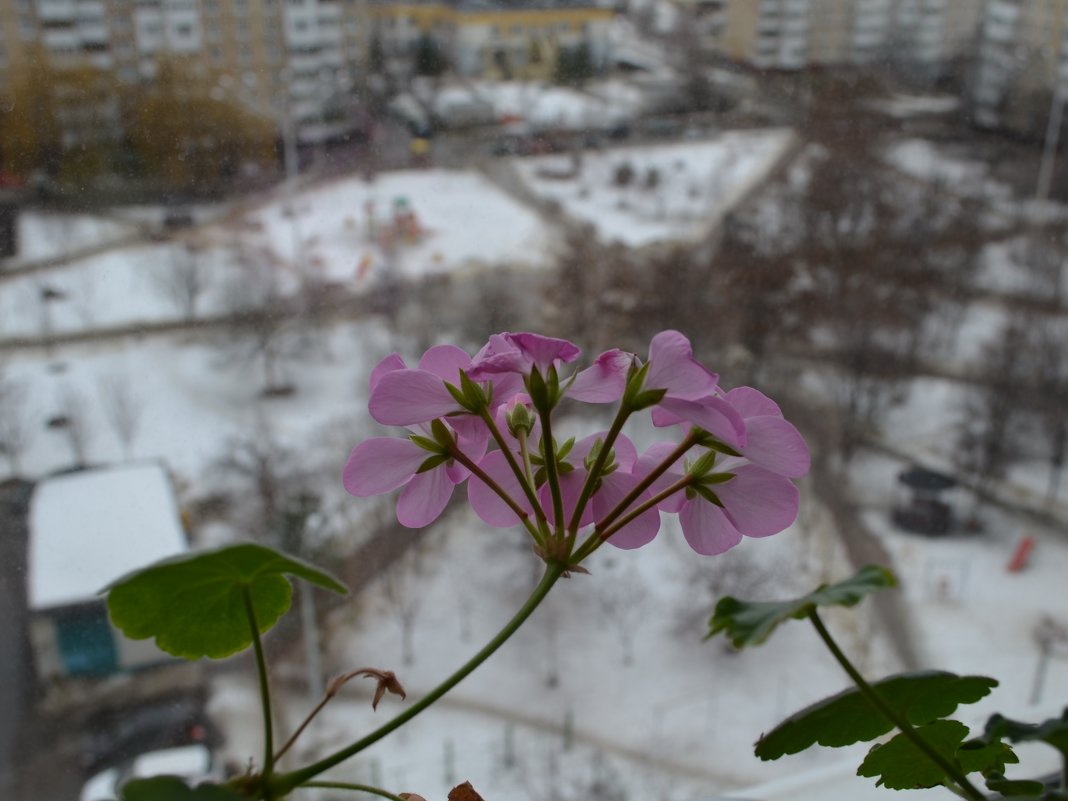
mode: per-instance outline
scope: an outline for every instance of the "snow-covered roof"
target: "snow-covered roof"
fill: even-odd
[[[77,603],[94,598],[101,589],[116,578],[159,559],[181,553],[188,548],[171,484],[161,465],[150,463],[106,469],[81,471],[47,479],[37,486],[31,506],[28,566],[28,607],[36,610]]]

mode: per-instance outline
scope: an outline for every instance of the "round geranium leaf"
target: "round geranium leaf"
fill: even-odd
[[[346,588],[329,574],[307,563],[258,544],[246,543],[170,558],[123,576],[105,589],[111,620],[130,639],[154,638],[159,647],[170,654],[190,660],[202,657],[223,658],[245,649],[253,642],[248,613],[250,605],[260,632],[267,632],[288,609],[291,603],[292,589],[287,575],[296,576],[322,588],[343,594]]]

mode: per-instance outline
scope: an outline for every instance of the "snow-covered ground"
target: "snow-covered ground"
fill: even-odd
[[[469,778],[486,798],[543,798],[552,779],[578,799],[594,780],[621,783],[633,797],[690,801],[721,793],[761,801],[862,798],[870,785],[838,767],[865,749],[792,757],[768,766],[752,757],[751,742],[784,715],[846,684],[805,626],[792,623],[763,648],[728,655],[721,642],[699,642],[713,599],[704,589],[706,572],[762,572],[775,595],[786,596],[850,572],[827,517],[806,492],[807,513],[794,529],[770,540],[750,541],[719,561],[694,557],[669,525],[646,550],[597,554],[593,575],[568,579],[500,655],[463,683],[449,700],[340,770],[339,774],[441,799],[450,785]],[[351,445],[374,431],[365,414],[367,374],[372,364],[396,347],[413,356],[408,341],[379,322],[342,322],[286,333],[286,371],[298,389],[292,397],[262,400],[263,371],[238,335],[193,332],[3,352],[3,376],[25,391],[20,407],[29,439],[21,467],[32,476],[70,467],[74,460],[66,434],[45,424],[59,414],[81,413],[91,424],[85,449],[94,464],[158,457],[174,471],[184,500],[219,489],[218,462],[240,441],[274,440],[296,450],[324,493],[340,496],[339,471]],[[291,212],[279,197],[191,232],[178,242],[124,248],[0,283],[0,337],[32,336],[42,333],[41,287],[65,292],[48,310],[51,331],[88,331],[101,326],[180,319],[180,309],[160,292],[154,274],[192,242],[209,268],[199,316],[221,311],[250,254],[275,268],[283,291],[293,290],[307,273],[356,293],[390,270],[404,277],[489,268],[506,262],[544,268],[552,259],[552,230],[531,212],[473,173],[431,171],[384,174],[371,183],[347,178],[298,193]],[[920,650],[932,665],[995,674],[1004,684],[989,706],[1032,719],[1056,712],[1068,679],[1063,661],[1051,662],[1044,699],[1028,704],[1036,657],[1029,634],[1042,612],[1065,618],[1056,605],[1068,559],[1063,534],[997,515],[980,538],[933,541],[902,535],[884,524],[900,462],[864,455],[852,479],[869,512],[864,520],[887,546],[901,575]],[[404,578],[422,599],[414,626],[415,662],[405,665],[401,630],[385,579],[330,621],[328,668],[337,672],[366,665],[394,669],[416,697],[477,648],[521,600],[536,562],[516,532],[489,531],[461,514],[432,533],[418,573]],[[516,163],[533,191],[559,202],[567,214],[592,222],[602,238],[638,245],[696,236],[759,181],[792,143],[788,132],[735,132],[711,141],[585,154],[578,178],[561,178],[572,162],[555,157]],[[947,463],[960,386],[952,381],[914,381],[885,426],[895,443],[937,466]],[[212,705],[229,736],[223,756],[241,763],[257,753],[258,708],[251,675],[220,678]],[[369,730],[402,706],[391,697],[374,716],[357,680],[306,735],[299,750],[317,750]],[[897,670],[897,662],[864,608],[828,618],[868,674]],[[997,307],[969,307],[953,356],[955,364],[976,364],[1000,317]],[[115,380],[125,380],[141,413],[129,453],[109,420]],[[80,220],[60,253],[110,241],[120,233],[109,220],[94,227]],[[1024,533],[1036,536],[1037,549],[1028,571],[1008,575],[1003,567]],[[47,224],[27,240],[28,254],[45,259],[60,247]],[[284,719],[298,722],[303,695],[287,684]],[[634,168],[633,187],[625,192],[614,186],[615,171],[626,160]],[[1011,272],[992,250],[985,274],[1007,281]],[[910,142],[900,158],[916,164],[916,144]],[[368,503],[346,498],[346,509],[367,510]]]
[[[533,191],[558,203],[569,216],[592,225],[603,241],[639,246],[675,240],[695,240],[712,229],[736,203],[763,180],[791,146],[794,135],[784,130],[730,131],[710,140],[649,147],[623,147],[601,152],[540,157],[517,162],[518,169]]]

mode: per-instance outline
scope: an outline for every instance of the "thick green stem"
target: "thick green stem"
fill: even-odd
[[[264,760],[262,770],[262,774],[265,780],[269,779],[273,769],[274,759],[272,709],[266,662],[264,655],[260,633],[249,589],[246,585],[243,590],[243,598],[252,636],[259,681],[264,731]]]
[[[322,782],[308,782],[303,785],[305,787],[348,790],[357,792],[361,792],[389,799],[392,801],[405,801],[401,797],[382,789],[367,785],[344,782],[334,782],[324,781]]]
[[[902,732],[913,744],[922,753],[959,787],[966,797],[978,801],[985,801],[985,797],[967,778],[958,766],[947,760],[931,746],[927,742],[904,717],[888,704],[884,700],[856,669],[841,650],[824,625],[817,611],[813,609],[808,615],[822,640],[867,701]]]
[[[596,460],[589,471],[568,526],[568,532],[577,532],[582,514],[605,465],[611,450],[616,440],[631,412],[625,404],[621,404],[606,436]]]
[[[565,524],[564,518],[562,497],[560,485],[555,445],[552,434],[551,411],[541,415],[543,452],[546,479],[549,486],[552,499],[555,530],[558,537],[562,535]]]
[[[313,764],[289,773],[278,775],[271,780],[268,789],[277,797],[283,796],[322,773],[365,749],[412,719],[439,699],[459,683],[485,661],[514,634],[544,599],[552,587],[568,567],[560,562],[549,562],[541,580],[523,605],[496,636],[455,672],[424,697],[400,714],[363,738]]]

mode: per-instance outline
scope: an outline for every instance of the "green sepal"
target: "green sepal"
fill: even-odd
[[[435,454],[440,453],[442,450],[440,445],[432,439],[416,434],[411,434],[408,439],[421,448]]]
[[[687,474],[696,478],[700,478],[711,471],[714,467],[718,456],[716,452],[710,451],[701,455],[700,457],[687,467]]]
[[[629,402],[629,409],[633,412],[639,412],[656,405],[663,399],[666,394],[667,390],[662,388],[646,390],[635,395]]]
[[[130,780],[123,785],[120,792],[121,801],[239,801],[242,797],[226,786],[204,783],[192,788],[175,776],[158,776],[150,778]]]
[[[700,483],[692,483],[688,488],[705,500],[721,508],[723,507],[723,503],[713,491],[709,488]]]
[[[537,366],[532,366],[531,371],[526,380],[526,384],[533,408],[540,414],[544,415],[549,413],[553,406],[550,392],[545,380]]]
[[[853,687],[815,703],[793,714],[757,741],[755,755],[766,761],[797,753],[817,744],[829,747],[842,747],[873,740],[894,729],[894,724],[873,706],[857,688]],[[913,725],[924,725],[952,714],[960,704],[974,703],[986,696],[997,683],[994,679],[981,676],[962,676],[942,671],[922,671],[895,675],[872,684],[873,689],[887,705],[902,715]]]
[[[460,389],[464,398],[463,407],[474,414],[481,414],[483,410],[487,409],[489,405],[489,396],[492,391],[487,392],[477,383],[473,381],[461,370],[459,373],[460,381]]]
[[[449,429],[440,419],[434,419],[430,425],[431,433],[438,446],[438,450],[451,448],[456,442],[454,434]]]
[[[728,596],[719,601],[710,620],[710,629],[706,639],[724,630],[737,648],[763,643],[779,624],[790,619],[803,619],[818,607],[832,605],[851,607],[868,595],[882,589],[895,586],[897,582],[892,572],[883,567],[870,565],[863,568],[852,577],[836,584],[821,586],[811,593],[798,598],[775,602],[746,602]]]
[[[858,769],[857,776],[878,777],[877,784],[895,790],[928,788],[938,786],[950,781],[941,768],[934,763],[903,734],[899,733],[886,743],[873,746]],[[953,720],[937,720],[927,725],[918,727],[914,730],[928,745],[948,762],[953,763],[957,749],[968,733],[968,728],[963,724]]]
[[[699,483],[705,486],[709,486],[727,483],[729,481],[735,477],[735,473],[714,473],[702,477]]]
[[[190,660],[205,656],[219,659],[243,650],[251,645],[252,637],[245,604],[246,592],[250,598],[260,633],[268,631],[289,608],[293,589],[287,576],[296,576],[317,586],[342,594],[348,591],[336,578],[312,565],[255,543],[243,543],[169,558],[123,576],[105,588],[111,620],[127,637],[135,640],[153,638],[161,649],[173,655]]]
[[[468,402],[463,392],[457,387],[449,382],[443,382],[447,390],[460,407],[469,411],[468,406]]]
[[[698,435],[696,444],[725,455],[737,457],[743,456],[740,452],[723,442],[708,432],[701,430]]]
[[[569,437],[557,450],[557,456],[558,462],[562,463],[570,453],[575,443],[575,437]]]
[[[622,399],[622,405],[632,411],[637,411],[635,405],[642,394],[644,382],[650,368],[650,363],[646,362],[639,367],[631,366],[627,379]]]
[[[437,454],[429,457],[420,465],[416,472],[418,474],[427,472],[449,461],[451,457],[447,454]]]

